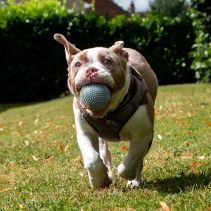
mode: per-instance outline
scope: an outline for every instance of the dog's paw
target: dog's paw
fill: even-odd
[[[93,178],[89,175],[89,178],[91,186],[93,189],[104,188],[108,187],[112,182],[112,177],[108,175],[104,175],[104,176],[102,175],[101,177]]]
[[[91,185],[93,189],[104,188],[110,187],[109,186],[112,182],[113,181],[109,178],[105,179],[107,180],[95,182],[91,182]]]
[[[126,188],[137,188],[141,187],[141,182],[136,180],[132,180],[132,181],[129,180],[126,186]]]
[[[126,169],[124,165],[122,164],[121,163],[118,167],[118,174],[122,177],[128,180],[132,180],[135,179],[136,175],[136,170],[132,170]]]

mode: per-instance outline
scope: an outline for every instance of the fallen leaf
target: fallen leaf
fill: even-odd
[[[25,208],[23,206],[23,205],[20,204],[19,207],[21,209]]]
[[[27,147],[29,144],[29,142],[25,140],[24,142]]]
[[[51,144],[48,144],[47,143],[46,148],[50,149],[51,148]]]
[[[167,157],[169,156],[169,152],[166,151],[162,154]]]
[[[191,131],[186,129],[185,131],[184,129],[184,133],[189,134],[191,133]]]
[[[36,157],[37,156],[32,155],[30,156],[36,161],[40,160]]]
[[[66,153],[68,150],[68,146],[66,146],[64,150]]]
[[[198,157],[199,159],[203,160],[205,157],[205,155]]]
[[[188,159],[192,157],[194,155],[191,153],[183,153],[181,156],[182,159]]]
[[[211,127],[211,122],[210,122],[207,120],[205,120],[205,123],[209,126]]]
[[[162,209],[162,211],[170,211],[170,209],[165,202],[161,201],[159,202]]]
[[[78,156],[78,157],[72,160],[73,161],[80,161],[81,160],[81,156]]]
[[[36,126],[39,120],[40,119],[36,119],[34,123],[35,125]]]
[[[199,166],[205,164],[204,162],[193,162],[189,164],[189,168],[190,166],[191,168],[197,166]]]
[[[161,135],[158,135],[158,139],[161,140],[163,139]]]
[[[75,124],[72,124],[72,128],[75,128]]]
[[[7,193],[11,190],[13,189],[11,188],[6,188],[8,189],[4,189],[0,190],[0,193]]]
[[[59,148],[61,152],[64,152],[64,149],[62,145],[60,144],[58,144]]]
[[[13,135],[17,135],[19,138],[21,136],[20,133],[19,133],[16,131],[12,132]]]
[[[189,143],[188,142],[184,142],[185,147],[186,146],[189,146]]]
[[[18,124],[20,127],[22,125],[22,121],[21,120]]]
[[[159,110],[155,111],[155,115],[159,116],[160,114],[161,116],[161,112],[162,111]]]
[[[130,148],[124,145],[122,145],[121,149],[124,151],[128,151],[129,149]]]
[[[47,163],[51,162],[54,157],[52,154],[51,156],[50,156],[45,160],[42,162]]]
[[[211,208],[209,207],[206,208],[208,209],[206,210],[211,211]]]

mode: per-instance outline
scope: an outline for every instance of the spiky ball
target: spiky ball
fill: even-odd
[[[81,91],[80,92],[80,102],[82,106],[89,109],[93,111],[99,111],[104,109],[108,104],[110,100],[110,92],[107,86],[103,84],[96,84],[92,83],[94,84],[88,84],[82,87]]]

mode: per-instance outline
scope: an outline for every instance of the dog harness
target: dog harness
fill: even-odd
[[[123,102],[120,105],[116,110],[112,112],[108,112],[103,118],[95,118],[90,115],[86,110],[86,109],[82,107],[78,99],[77,102],[82,115],[91,126],[98,132],[99,136],[100,137],[105,140],[108,141],[114,142],[121,141],[119,134],[120,131],[125,124],[132,116],[141,104],[142,105],[147,104],[146,94],[148,91],[144,80],[142,75],[138,73],[134,67],[130,67],[131,80],[130,87],[128,93],[124,98]]]

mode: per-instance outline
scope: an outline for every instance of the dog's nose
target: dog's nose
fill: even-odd
[[[98,71],[97,68],[91,67],[90,67],[86,69],[86,73],[88,74],[97,72]]]
[[[98,71],[97,68],[91,67],[90,67],[85,70],[85,74],[88,76],[90,76],[97,72]]]

